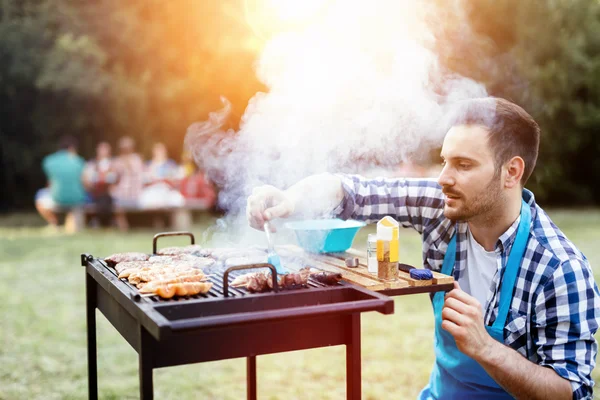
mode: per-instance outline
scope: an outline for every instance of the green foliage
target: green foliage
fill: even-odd
[[[600,2],[579,0],[551,2],[540,26],[534,31],[531,27],[523,26],[521,34],[521,44],[515,55],[526,78],[530,83],[531,97],[522,99],[531,105],[542,125],[543,131],[542,157],[538,166],[537,183],[540,192],[546,199],[559,199],[563,202],[600,202],[600,188],[596,183],[600,178],[600,160],[598,156],[600,149]],[[535,45],[544,42],[542,46]]]
[[[439,35],[448,35],[442,42],[446,46],[442,52],[445,64],[451,69],[485,83],[491,94],[510,99],[521,105],[532,114],[541,127],[542,135],[540,153],[536,169],[528,185],[543,204],[598,204],[600,200],[600,187],[596,183],[600,178],[600,97],[600,2],[592,0],[569,0],[524,2],[516,0],[471,0],[466,3],[468,26],[442,30]]]
[[[64,0],[3,0],[0,11],[0,96],[3,111],[0,115],[0,186],[4,189],[0,198],[0,207],[31,207],[33,192],[45,184],[40,165],[42,157],[55,150],[59,137],[66,134],[79,137],[83,156],[92,157],[96,143],[102,139],[114,143],[119,136],[130,135],[137,139],[139,149],[147,156],[154,141],[165,142],[173,158],[179,157],[187,127],[194,121],[206,119],[208,113],[220,107],[219,95],[226,95],[234,105],[234,117],[239,118],[249,99],[260,87],[252,71],[257,45],[244,22],[239,0],[208,2],[185,0],[174,3],[155,0],[76,2]]]
[[[121,135],[130,135],[138,139],[140,150],[147,156],[153,141],[165,141],[172,156],[178,158],[186,128],[191,122],[205,119],[209,112],[220,108],[219,95],[225,95],[233,104],[232,122],[237,123],[250,97],[263,87],[257,82],[253,66],[260,43],[245,22],[242,0],[199,1],[119,0],[86,1],[50,0],[3,0],[0,4],[0,185],[0,209],[31,206],[34,191],[45,184],[40,165],[42,157],[53,151],[60,135],[70,134],[80,138],[82,155],[92,157],[94,145],[101,139],[114,143]],[[505,0],[431,0],[438,8],[441,19],[435,23],[437,49],[446,68],[485,83],[490,93],[514,100],[529,110],[543,128],[542,146],[538,165],[529,185],[543,203],[587,204],[600,202],[600,156],[600,28],[600,3],[595,0],[547,0],[531,1]]]

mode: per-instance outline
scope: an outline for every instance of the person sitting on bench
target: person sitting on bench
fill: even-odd
[[[81,208],[85,201],[86,195],[83,185],[82,178],[85,162],[77,153],[77,140],[70,136],[65,136],[60,141],[60,149],[56,152],[45,157],[42,163],[43,169],[50,185],[46,188],[40,189],[36,195],[36,207],[41,216],[45,219],[53,230],[58,230],[58,223],[57,212],[66,211],[67,215],[65,222],[66,233],[73,233],[80,229],[83,224],[83,213]]]

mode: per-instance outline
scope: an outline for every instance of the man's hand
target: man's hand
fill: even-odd
[[[269,185],[264,185],[254,189],[252,193],[247,200],[247,204],[246,215],[250,226],[256,229],[262,230],[265,222],[275,218],[285,218],[291,215],[295,209],[295,202],[286,192]]]
[[[483,319],[482,307],[478,300],[461,290],[458,282],[454,282],[455,288],[446,295],[444,306],[442,312],[442,328],[449,332],[455,339],[458,349],[468,356],[476,360],[493,344],[494,339],[487,333]]]
[[[569,381],[561,377],[552,369],[538,365],[530,361],[511,348],[493,339],[486,331],[483,319],[481,304],[473,297],[461,290],[459,284],[455,282],[455,288],[446,295],[444,307],[442,311],[442,328],[452,334],[460,351],[477,361],[495,381],[514,397],[518,399],[572,399],[572,390]]]

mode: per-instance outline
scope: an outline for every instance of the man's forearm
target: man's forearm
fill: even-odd
[[[295,205],[294,215],[301,215],[307,217],[314,217],[329,214],[342,201],[344,194],[342,184],[340,179],[334,175],[326,173],[313,175],[301,180],[285,191]]]
[[[561,377],[551,368],[540,366],[526,359],[513,349],[498,342],[494,341],[488,350],[476,359],[492,378],[509,393],[518,399],[572,399],[572,390],[569,381]]]

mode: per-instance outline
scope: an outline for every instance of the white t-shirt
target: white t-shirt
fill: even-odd
[[[466,269],[459,280],[459,284],[464,291],[477,299],[481,304],[484,310],[489,295],[491,291],[490,289],[492,280],[497,270],[497,255],[495,251],[488,252],[477,242],[468,229],[467,234],[467,244]]]

